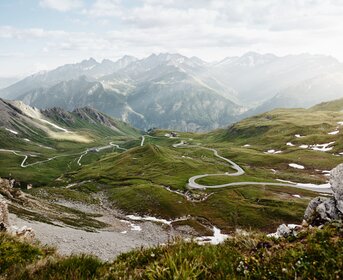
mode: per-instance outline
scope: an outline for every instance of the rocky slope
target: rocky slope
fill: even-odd
[[[118,135],[124,135],[127,133],[137,133],[137,131],[124,123],[113,119],[91,108],[79,108],[72,112],[68,112],[60,108],[55,108],[44,110],[40,110],[34,107],[29,106],[20,101],[13,101],[0,99],[0,130],[3,132],[28,142],[32,139],[43,138],[47,136],[56,139],[85,140],[86,138],[80,135],[80,130],[89,128],[91,124],[94,131],[100,131],[105,128],[109,129],[107,133]]]

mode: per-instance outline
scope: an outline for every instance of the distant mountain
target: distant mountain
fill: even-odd
[[[124,121],[134,123],[140,128],[144,123],[144,117],[134,111],[126,102],[124,96],[114,91],[104,89],[102,83],[95,81],[89,81],[86,76],[82,76],[77,79],[60,82],[50,87],[44,88],[40,88],[29,91],[18,97],[22,101],[27,104],[43,109],[54,107],[59,107],[71,111],[77,108],[87,106],[108,114],[113,117],[121,119]]]
[[[319,76],[296,84],[284,89],[274,96],[253,110],[246,112],[250,115],[266,112],[275,108],[308,108],[321,102],[328,101],[343,97],[343,72],[336,72]]]
[[[154,127],[191,131],[202,131],[216,128],[250,115],[267,111],[275,108],[296,107],[309,107],[317,103],[343,96],[343,67],[341,63],[329,56],[303,54],[280,57],[272,54],[261,54],[250,52],[240,56],[226,58],[220,62],[208,63],[198,58],[166,53],[153,54],[141,60],[127,55],[115,62],[108,60],[98,62],[91,58],[75,64],[68,64],[47,72],[38,73],[22,80],[0,91],[0,96],[12,99],[19,99],[30,105],[40,108],[60,107],[67,110],[73,110],[78,107],[88,106],[127,122],[141,129],[147,129]]]
[[[19,81],[21,79],[18,77],[0,77],[0,89],[6,88],[7,87]]]
[[[263,55],[249,52],[241,57],[233,57],[227,58],[216,64],[214,64],[210,70],[211,74],[224,84],[228,85],[238,92],[241,104],[246,104],[250,107],[262,104],[265,101],[273,97],[281,91],[285,89],[303,82],[310,79],[316,78],[329,73],[339,72],[343,72],[343,66],[335,59],[328,56],[303,54],[299,55],[292,55],[280,57],[270,54]]]
[[[96,59],[91,58],[75,64],[68,64],[57,68],[51,71],[47,71],[39,72],[26,78],[11,86],[0,91],[0,97],[15,99],[24,93],[37,88],[47,88],[56,84],[62,81],[68,81],[73,79],[77,79],[82,76],[95,79],[102,76],[110,74],[121,69],[137,59],[129,56],[126,56],[115,62],[108,60],[104,60],[100,63],[95,60]]]

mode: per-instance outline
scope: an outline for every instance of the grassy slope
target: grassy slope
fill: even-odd
[[[260,234],[252,234],[248,236],[236,236],[217,246],[209,245],[200,246],[194,243],[186,243],[181,241],[171,244],[154,248],[137,250],[121,255],[111,263],[103,263],[92,256],[80,256],[62,257],[57,255],[52,249],[42,247],[36,244],[29,244],[4,234],[0,234],[0,275],[9,279],[76,279],[216,279],[340,279],[342,275],[343,261],[343,253],[342,224],[334,224],[325,226],[322,230],[314,229],[302,231],[298,236],[287,239],[274,240]]]
[[[311,109],[317,111],[342,111],[343,109],[343,98],[332,101],[326,102],[324,102],[319,104],[312,107]]]
[[[271,230],[280,222],[299,222],[302,213],[309,199],[317,194],[291,188],[250,186],[208,191],[213,193],[207,201],[200,203],[193,203],[178,195],[169,192],[162,187],[169,186],[173,189],[184,190],[190,176],[207,173],[222,173],[230,170],[229,165],[213,156],[212,152],[200,148],[182,149],[171,148],[171,144],[181,141],[177,139],[169,139],[163,135],[168,131],[155,131],[152,137],[146,137],[145,147],[136,147],[124,153],[107,155],[95,163],[84,166],[76,172],[68,175],[73,181],[93,180],[107,187],[106,191],[113,205],[127,212],[153,215],[168,218],[174,218],[186,215],[204,218],[218,226],[229,231],[237,227]],[[191,144],[200,143],[204,146],[216,148],[220,154],[233,160],[245,168],[246,175],[239,177],[218,176],[199,179],[200,184],[219,184],[238,181],[274,181],[280,179],[311,183],[324,183],[327,179],[321,171],[331,169],[341,162],[341,157],[334,156],[330,153],[341,151],[340,135],[328,135],[328,132],[335,130],[339,121],[343,120],[343,114],[335,112],[313,112],[309,110],[278,110],[244,120],[225,130],[219,130],[206,134],[180,133],[180,138]],[[300,149],[299,145],[306,144],[326,143],[336,141],[332,152],[322,152]],[[287,165],[293,162],[304,165],[306,170],[293,169]],[[282,150],[281,154],[272,155],[263,153],[268,149]],[[138,140],[129,144],[131,147],[140,144]],[[303,198],[297,199],[291,196],[299,193]],[[292,142],[296,147],[287,146],[286,142]],[[295,138],[295,134],[305,135],[301,138]],[[249,143],[251,147],[241,147]]]
[[[48,162],[24,168],[19,167],[24,158],[23,156],[18,156],[11,153],[0,152],[0,177],[13,177],[25,183],[31,183],[35,185],[45,185],[51,183],[51,181],[70,171],[79,169],[79,165],[77,164],[77,160],[82,152],[89,148],[107,145],[112,141],[118,144],[121,144],[131,139],[137,138],[140,134],[139,131],[120,121],[115,121],[117,127],[120,131],[113,130],[108,127],[98,124],[93,124],[74,116],[74,122],[63,122],[58,119],[52,120],[57,124],[71,131],[93,140],[89,143],[82,143],[74,141],[56,140],[49,138],[44,132],[34,128],[25,131],[21,130],[22,124],[18,124],[16,128],[20,135],[15,135],[3,129],[0,129],[0,147],[3,149],[8,149],[20,151],[22,155],[27,153],[36,155],[26,160],[26,164],[42,161],[55,156],[59,156],[59,158]],[[104,154],[116,150],[114,149],[108,149],[97,153],[90,153],[83,157],[82,162],[83,164],[96,161]],[[24,138],[30,139],[30,142],[25,141]]]
[[[299,223],[302,212],[310,198],[316,195],[299,189],[256,186],[236,187],[231,189],[211,190],[205,191],[212,194],[206,201],[199,203],[189,201],[177,194],[170,192],[164,188],[168,186],[175,190],[185,191],[186,184],[190,176],[207,173],[222,173],[230,170],[230,165],[213,156],[212,152],[200,148],[180,149],[171,147],[181,139],[170,139],[164,136],[167,131],[155,131],[152,137],[146,137],[144,146],[140,147],[140,138],[113,136],[107,138],[98,136],[96,144],[105,144],[114,139],[129,150],[125,152],[109,151],[88,154],[82,161],[84,165],[80,168],[76,163],[77,157],[67,157],[52,161],[45,165],[39,165],[25,169],[18,167],[22,159],[12,155],[1,158],[2,164],[10,162],[11,169],[4,168],[2,172],[10,172],[20,178],[25,178],[30,182],[41,182],[52,186],[62,184],[52,180],[68,172],[62,179],[66,181],[76,182],[90,180],[101,190],[105,192],[113,205],[128,213],[148,214],[170,219],[190,215],[198,221],[211,223],[229,232],[237,227],[273,230],[279,222]],[[335,112],[315,112],[308,110],[290,110],[277,110],[244,120],[228,128],[205,134],[180,133],[180,137],[189,143],[216,148],[220,154],[235,161],[245,169],[246,175],[234,178],[226,176],[210,177],[199,180],[200,183],[210,184],[219,184],[236,181],[274,181],[280,179],[311,183],[324,183],[327,179],[320,170],[329,170],[341,162],[341,157],[333,156],[332,152],[339,152],[343,141],[339,141],[341,135],[327,135],[337,127],[337,122],[343,120],[343,114]],[[301,149],[297,146],[304,144],[326,143],[336,141],[333,151],[327,153]],[[81,151],[86,147],[75,143],[61,142],[55,145],[59,151]],[[296,170],[287,165],[293,162],[304,165],[306,170]],[[269,149],[282,150],[282,154],[272,155],[263,153]],[[89,195],[76,187],[75,191],[82,197]],[[296,147],[286,146],[286,142],[292,142]],[[302,134],[304,138],[296,138],[294,134]],[[294,198],[293,194],[300,194],[302,198]],[[251,147],[241,147],[249,143]],[[65,196],[70,199],[69,195],[66,191]],[[86,127],[91,131],[92,127]]]

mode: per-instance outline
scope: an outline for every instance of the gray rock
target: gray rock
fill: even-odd
[[[279,237],[287,237],[291,235],[292,235],[292,230],[285,224],[283,224],[279,226],[277,230],[276,235]]]
[[[8,215],[9,215],[7,203],[5,200],[0,200],[0,229],[4,231],[5,230],[8,228],[9,224],[9,220]]]
[[[343,214],[343,164],[340,164],[331,171],[330,176],[331,174],[330,180],[330,184],[333,191],[337,209]]]
[[[318,226],[323,224],[329,221],[342,219],[343,215],[343,164],[340,164],[331,171],[330,183],[333,193],[333,197],[329,198],[318,197],[313,199],[309,204],[305,212],[304,217],[305,221],[309,224]]]
[[[341,214],[338,210],[336,206],[336,202],[334,198],[328,198],[318,197],[311,200],[311,201],[305,211],[304,218],[307,223],[311,225],[317,225],[317,226],[333,220],[337,220],[341,218]]]

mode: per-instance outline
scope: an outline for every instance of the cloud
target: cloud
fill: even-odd
[[[341,17],[343,13],[343,1],[335,0],[265,0],[261,1],[251,0],[104,0],[40,0],[42,6],[62,11],[75,10],[71,18],[60,14],[59,26],[66,26],[60,30],[50,30],[46,28],[20,28],[16,26],[0,26],[0,43],[2,52],[22,51],[25,42],[25,52],[37,57],[45,55],[44,59],[55,57],[57,62],[61,63],[58,57],[63,57],[63,61],[74,60],[91,56],[98,58],[113,58],[126,54],[142,57],[154,52],[179,52],[191,56],[195,55],[208,60],[215,60],[249,51],[270,52],[281,55],[285,54],[305,52],[330,54],[343,60],[343,40],[341,35],[343,31],[343,23]],[[18,47],[14,50],[9,47],[11,43]]]
[[[63,12],[69,11],[75,9],[81,8],[83,5],[83,1],[81,0],[40,0],[40,6],[44,7],[45,8],[53,9],[58,11]]]
[[[59,30],[46,30],[42,28],[30,28],[24,29],[16,28],[12,26],[0,26],[0,38],[7,39],[15,39],[32,40],[42,38],[59,38],[64,36],[68,33],[67,32]]]
[[[112,17],[121,16],[123,11],[123,7],[120,0],[95,0],[95,1],[91,6],[90,8],[82,10],[83,14],[93,17]]]

